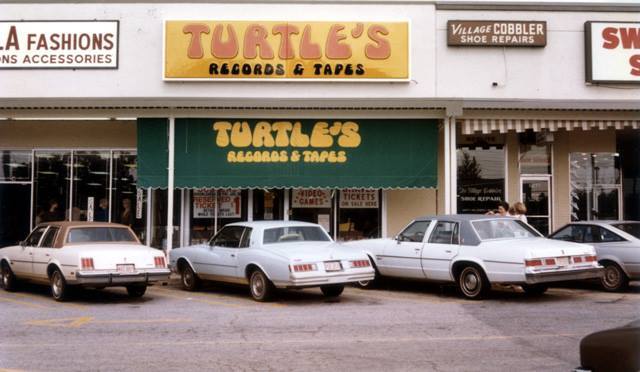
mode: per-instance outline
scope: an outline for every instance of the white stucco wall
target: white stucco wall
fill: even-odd
[[[211,4],[129,4],[0,4],[0,20],[120,20],[119,69],[112,70],[0,70],[0,106],[9,106],[19,101],[21,105],[34,101],[42,104],[47,98],[92,99],[118,99],[133,104],[147,99],[172,104],[197,99],[252,99],[277,100],[279,105],[301,100],[311,103],[323,100],[340,100],[363,101],[367,99],[381,99],[376,105],[384,105],[384,100],[424,100],[434,102],[460,99],[508,102],[561,100],[567,102],[566,108],[571,108],[571,102],[600,101],[637,102],[640,98],[640,90],[586,85],[584,75],[584,21],[592,20],[638,21],[637,13],[509,11],[486,11],[436,10],[435,4],[391,2],[387,4],[314,4],[310,3],[260,4],[253,3]],[[163,19],[293,20],[300,21],[407,20],[411,22],[411,81],[394,83],[330,82],[166,82],[162,80]],[[446,42],[446,22],[451,19],[478,20],[547,20],[548,41],[546,48],[501,48],[447,47]]]

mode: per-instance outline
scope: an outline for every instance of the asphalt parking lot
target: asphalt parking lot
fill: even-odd
[[[348,287],[339,299],[327,299],[316,289],[282,292],[273,303],[257,303],[250,299],[247,288],[212,284],[195,293],[182,291],[173,280],[169,285],[151,287],[143,299],[130,299],[121,288],[80,291],[71,302],[60,303],[52,300],[46,287],[23,285],[19,292],[0,291],[0,371],[175,370],[232,370],[247,371],[294,370],[388,370],[453,371],[567,371],[579,365],[578,345],[581,338],[594,331],[625,324],[640,317],[640,285],[624,293],[608,293],[596,290],[590,286],[552,288],[542,297],[527,297],[516,288],[498,288],[487,301],[462,300],[454,288],[422,283],[388,282],[379,289],[366,291]]]

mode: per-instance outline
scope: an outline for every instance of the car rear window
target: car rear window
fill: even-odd
[[[640,239],[640,223],[620,223],[618,224],[613,224],[611,225],[615,227],[639,239]]]
[[[330,241],[330,239],[321,227],[311,226],[291,226],[287,227],[264,229],[263,244],[308,241]]]
[[[487,220],[473,221],[472,224],[479,236],[481,240],[503,239],[510,238],[512,239],[540,237],[541,235],[532,228],[520,221],[515,219],[498,219],[494,220]]]
[[[69,230],[67,237],[67,243],[106,242],[135,242],[136,240],[135,236],[129,230],[125,228],[101,227],[84,227],[80,228],[73,228]]]

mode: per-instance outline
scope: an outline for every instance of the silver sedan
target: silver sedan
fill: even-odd
[[[640,221],[582,221],[569,223],[548,237],[553,239],[583,243],[587,243],[595,247],[599,263],[605,267],[605,273],[601,280],[602,287],[608,291],[618,291],[626,288],[630,280],[640,280]]]

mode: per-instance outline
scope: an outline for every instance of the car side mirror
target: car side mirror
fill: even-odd
[[[394,237],[394,241],[395,239],[398,245],[399,244],[404,240],[402,235],[400,234],[399,234]]]
[[[26,240],[22,240],[24,241],[20,241],[19,244],[21,247],[26,247]]]

